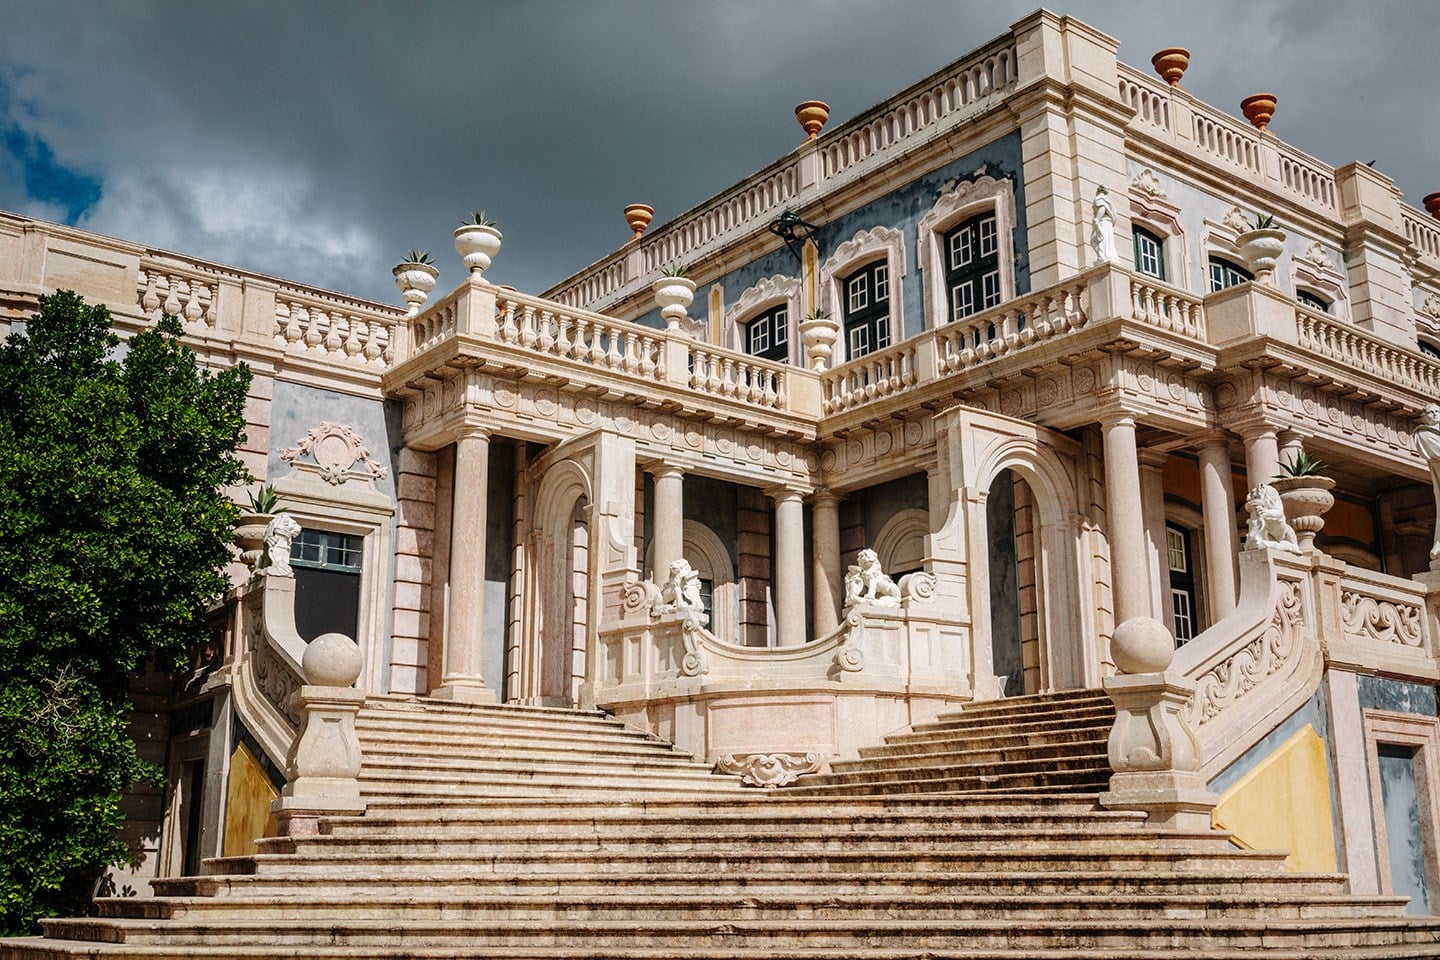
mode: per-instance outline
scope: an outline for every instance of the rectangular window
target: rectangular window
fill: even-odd
[[[870,328],[866,326],[856,326],[849,331],[849,354],[852,359],[869,353],[872,349],[870,341]]]
[[[1000,278],[998,270],[983,275],[981,279],[982,289],[982,309],[986,309],[999,304],[1001,300]]]
[[[969,264],[972,258],[973,236],[973,228],[968,224],[950,237],[950,269],[954,270]]]
[[[985,258],[997,254],[997,230],[996,219],[992,216],[981,220],[979,224],[979,234],[980,256]]]
[[[773,343],[777,346],[788,344],[788,319],[786,309],[781,308],[773,312],[771,322],[773,337]]]
[[[867,279],[868,275],[863,274],[850,280],[847,285],[848,289],[848,309],[853,312],[862,309],[869,304]]]
[[[873,272],[874,298],[877,303],[884,300],[888,299],[888,266],[883,264],[875,267]]]
[[[1175,589],[1171,588],[1175,638],[1178,642],[1184,642],[1194,638],[1194,620],[1191,606],[1192,596],[1188,590]]]
[[[973,299],[974,291],[973,284],[965,283],[952,288],[953,320],[959,320],[976,312]]]
[[[291,544],[291,563],[295,569],[296,591],[296,629],[307,642],[324,633],[339,632],[354,639],[357,635],[359,619],[361,570],[363,558],[363,538],[357,535],[305,528]]]
[[[1135,264],[1138,272],[1162,280],[1166,280],[1166,274],[1164,258],[1163,241],[1157,236],[1144,229],[1136,227],[1133,234]]]
[[[767,349],[770,345],[769,328],[768,320],[764,318],[759,318],[751,324],[751,353],[758,353]]]
[[[1188,561],[1184,533],[1172,527],[1166,530],[1167,547],[1169,568],[1170,572],[1188,572]]]

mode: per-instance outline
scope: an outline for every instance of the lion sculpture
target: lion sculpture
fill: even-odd
[[[901,599],[900,590],[896,584],[881,568],[876,551],[867,548],[860,551],[854,564],[850,565],[844,578],[845,594],[844,606],[847,608],[856,603],[867,603],[882,606],[899,606]]]
[[[287,577],[295,576],[290,564],[291,544],[301,531],[299,523],[287,513],[280,513],[275,516],[267,526],[264,538],[264,555],[261,561],[260,572],[270,576]]]
[[[671,562],[668,579],[661,585],[651,609],[654,616],[678,613],[691,613],[705,619],[699,576],[684,558]]]
[[[1249,515],[1246,548],[1273,547],[1296,553],[1300,551],[1295,533],[1286,521],[1282,502],[1278,492],[1268,484],[1260,484],[1251,491],[1244,504]]]

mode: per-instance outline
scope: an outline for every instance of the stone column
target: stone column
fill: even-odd
[[[1197,445],[1201,486],[1208,597],[1211,624],[1234,611],[1237,601],[1237,538],[1236,513],[1229,441],[1223,434],[1213,434]]]
[[[663,583],[669,573],[670,564],[683,557],[683,470],[678,466],[662,462],[657,462],[646,466],[654,480],[654,524],[653,529],[654,569],[651,577],[658,583]]]
[[[1121,415],[1102,424],[1107,504],[1107,522],[1111,559],[1112,585],[1115,597],[1114,620],[1118,624],[1135,617],[1148,616],[1150,608],[1141,489],[1134,417]]]
[[[775,503],[774,588],[777,646],[788,647],[803,645],[805,641],[803,540],[803,501],[800,492],[786,487],[775,487],[766,491]]]
[[[1278,448],[1278,464],[1285,464],[1292,463],[1299,454],[1303,452],[1303,442],[1300,434],[1290,430],[1279,431],[1277,436]],[[1276,469],[1279,475],[1280,470]]]
[[[482,674],[483,609],[487,524],[489,431],[474,429],[455,442],[455,474],[451,528],[449,609],[445,618],[444,665],[441,686],[431,694],[437,698],[471,702],[495,702],[495,691],[486,687]]]
[[[820,491],[812,496],[812,571],[815,637],[823,637],[838,626],[842,597],[842,580],[839,517],[839,496],[829,491]]]
[[[1253,490],[1256,486],[1272,481],[1279,473],[1279,449],[1276,431],[1273,427],[1261,425],[1244,432],[1245,451],[1247,470],[1247,487]]]
[[[1169,585],[1169,570],[1164,497],[1163,468],[1167,455],[1161,451],[1144,450],[1139,454],[1143,517],[1145,532],[1145,547],[1150,585],[1149,598],[1151,605],[1151,616],[1165,624],[1173,623],[1172,600]]]

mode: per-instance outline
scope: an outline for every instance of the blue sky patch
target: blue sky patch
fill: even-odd
[[[67,167],[57,161],[51,148],[43,139],[27,131],[15,120],[11,96],[6,84],[0,78],[0,148],[19,169],[27,199],[64,208],[66,223],[73,224],[100,199],[102,191],[102,181]]]

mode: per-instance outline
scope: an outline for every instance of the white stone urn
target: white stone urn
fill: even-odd
[[[491,264],[501,247],[503,237],[500,231],[493,226],[470,223],[462,225],[454,230],[454,247],[473,276],[480,276]]]
[[[687,309],[694,299],[696,285],[693,280],[685,277],[665,276],[652,282],[652,291],[656,302],[661,308],[662,317],[666,320],[667,330],[674,331],[679,330],[681,322],[687,318]]]
[[[274,515],[243,509],[234,528],[234,538],[241,551],[240,559],[251,571],[255,569],[264,551],[264,540],[267,529]]]
[[[412,261],[406,261],[395,266],[392,271],[396,285],[400,289],[403,299],[407,306],[407,315],[413,317],[418,313],[438,280],[439,272],[437,268],[430,264]]]
[[[1284,231],[1277,228],[1270,227],[1247,231],[1237,237],[1237,245],[1241,256],[1258,282],[1273,284],[1273,277],[1278,258],[1283,253],[1286,236]]]
[[[1287,521],[1294,530],[1301,550],[1308,552],[1313,548],[1314,537],[1324,526],[1323,515],[1334,506],[1335,499],[1331,491],[1337,482],[1332,478],[1315,475],[1281,477],[1271,481],[1270,485],[1279,493]]]
[[[812,371],[821,372],[827,369],[833,356],[834,346],[839,336],[839,323],[822,313],[816,313],[799,323],[798,327],[804,347],[807,365]]]

